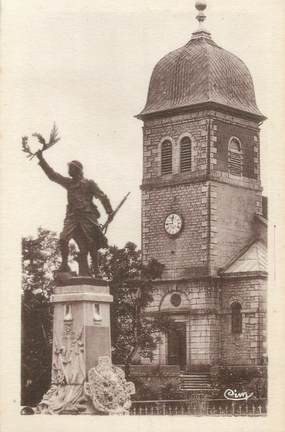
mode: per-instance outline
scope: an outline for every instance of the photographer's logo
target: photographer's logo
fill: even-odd
[[[237,390],[227,389],[224,393],[224,397],[229,400],[236,400],[234,401],[243,400],[247,400],[253,396],[253,393],[248,394],[247,392],[237,392]]]

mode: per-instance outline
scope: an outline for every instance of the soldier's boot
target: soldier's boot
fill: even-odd
[[[58,270],[58,272],[70,272],[71,270],[68,264],[68,255],[69,253],[68,242],[62,239],[60,239],[59,243],[60,245],[60,249],[62,260],[61,264]]]
[[[87,256],[88,258],[88,252],[86,251],[80,251],[77,256],[78,263],[79,267],[79,276],[90,276],[88,261]]]
[[[94,247],[90,249],[90,253],[92,261],[93,270],[94,274],[94,277],[97,279],[102,279],[102,275],[99,268],[98,259],[98,250]]]

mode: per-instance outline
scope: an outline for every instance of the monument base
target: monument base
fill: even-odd
[[[52,385],[36,409],[38,413],[55,414],[126,414],[130,406],[130,396],[134,391],[133,383],[127,383],[123,371],[111,364],[110,310],[110,304],[112,300],[107,282],[86,277],[73,277],[67,279],[55,288],[51,300],[54,306],[53,325]]]
[[[116,366],[113,366],[109,357],[100,357],[97,366],[89,370],[88,375],[88,379],[82,384],[63,384],[59,385],[53,384],[49,390],[44,396],[37,408],[36,413],[41,414],[59,414],[76,415],[80,414],[99,415],[128,415],[131,404],[131,395],[135,393],[134,383],[126,381],[124,371]]]

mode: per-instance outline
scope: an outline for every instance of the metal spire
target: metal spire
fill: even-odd
[[[203,24],[206,18],[206,16],[204,12],[207,7],[207,2],[202,0],[197,0],[195,4],[195,8],[197,9],[198,13],[198,14],[196,18],[199,23],[199,28],[193,34],[192,39],[194,38],[201,37],[205,37],[210,38],[210,34],[205,28]]]
[[[204,13],[204,11],[207,7],[207,3],[204,1],[196,1],[195,6],[195,8],[199,11],[197,16],[196,17],[197,21],[199,22],[199,26],[202,27],[204,20],[205,22],[206,16]]]

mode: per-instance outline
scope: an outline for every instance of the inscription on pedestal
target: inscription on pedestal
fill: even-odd
[[[85,326],[85,335],[86,357],[86,369],[87,371],[98,363],[98,358],[102,356],[106,356],[110,357],[111,353],[109,327]]]

